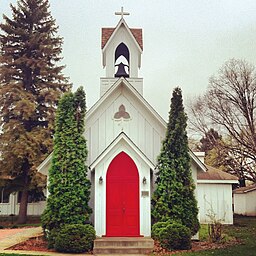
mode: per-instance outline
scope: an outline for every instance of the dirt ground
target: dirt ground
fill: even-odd
[[[38,237],[36,238],[32,238],[24,242],[11,247],[11,248],[8,249],[15,250],[19,250],[40,251],[46,251],[51,252],[55,250],[49,250],[47,247],[47,242],[42,238],[44,237]],[[183,250],[183,252],[189,252],[205,250],[221,248],[223,248],[231,245],[230,243],[220,244],[211,243],[207,242],[199,242],[193,241],[192,244],[192,249],[188,250]],[[167,250],[162,248],[158,242],[155,242],[154,249],[154,253],[158,255],[169,255],[174,254],[181,251],[173,251],[171,252]],[[238,241],[233,241],[232,244],[234,244],[238,243]],[[91,254],[93,253],[88,253]]]
[[[7,249],[14,250],[19,250],[36,251],[54,251],[47,248],[47,241],[41,236],[42,237],[33,238],[29,239],[26,241],[13,246]]]

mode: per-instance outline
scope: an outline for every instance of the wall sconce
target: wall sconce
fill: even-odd
[[[101,175],[99,178],[99,184],[102,184],[103,182],[103,177]]]
[[[142,182],[144,184],[148,183],[147,182],[146,177],[144,175]]]

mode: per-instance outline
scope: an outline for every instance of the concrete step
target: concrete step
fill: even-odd
[[[145,248],[124,247],[103,247],[99,248],[94,248],[93,252],[95,256],[96,255],[109,254],[111,255],[116,254],[114,255],[119,254],[123,255],[126,254],[148,254],[153,251],[151,250],[153,249],[149,248],[145,247]]]
[[[97,238],[94,242],[94,247],[93,251],[94,255],[107,255],[107,254],[111,255],[115,254],[116,255],[144,255],[149,253],[152,252],[154,246],[154,242],[151,238],[137,237],[106,237],[102,238]]]
[[[151,238],[137,237],[131,237],[133,238],[127,237],[109,237],[107,238],[97,238],[94,242],[94,246],[98,248],[98,247],[115,246],[130,246],[134,247],[145,246],[151,247],[154,246],[154,243],[152,239]]]

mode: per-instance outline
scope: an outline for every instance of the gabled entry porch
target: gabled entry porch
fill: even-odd
[[[149,237],[151,234],[151,197],[150,199],[151,191],[150,171],[155,167],[123,132],[122,132],[96,160],[90,167],[94,172],[94,224],[97,236],[112,237],[135,237],[144,236]]]

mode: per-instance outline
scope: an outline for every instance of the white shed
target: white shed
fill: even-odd
[[[233,224],[232,198],[232,184],[238,183],[238,178],[232,175],[209,166],[207,166],[208,172],[198,172],[197,177],[197,196],[199,208],[199,217],[200,223],[209,223],[213,220],[217,220],[224,224]]]
[[[242,187],[234,190],[233,192],[234,202],[234,212],[235,214],[239,214],[247,216],[256,216],[256,184],[252,184],[252,185],[246,187]]]

